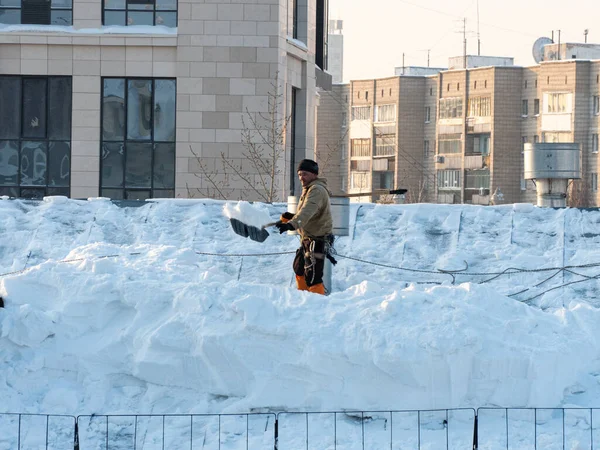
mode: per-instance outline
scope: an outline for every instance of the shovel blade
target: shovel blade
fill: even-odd
[[[260,228],[250,225],[248,225],[234,218],[231,218],[230,221],[233,231],[237,234],[244,237],[248,237],[252,240],[259,242],[264,242],[268,238],[269,234],[264,228]]]

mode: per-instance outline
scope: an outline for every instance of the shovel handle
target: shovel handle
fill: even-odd
[[[275,225],[278,222],[271,222],[269,223],[268,223],[262,226],[261,228],[264,229]]]

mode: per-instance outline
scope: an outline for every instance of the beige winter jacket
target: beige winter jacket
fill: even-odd
[[[325,236],[332,233],[333,229],[332,219],[330,205],[330,193],[327,187],[327,181],[323,178],[317,178],[311,182],[308,186],[303,188],[296,213],[290,222],[299,232],[302,238],[316,238]]]

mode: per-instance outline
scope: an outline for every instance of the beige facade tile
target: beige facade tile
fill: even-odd
[[[151,47],[133,46],[126,46],[126,63],[135,62],[148,62],[153,60],[153,51]]]
[[[270,78],[270,64],[266,63],[243,63],[243,67],[242,76],[244,78]]]
[[[268,96],[261,96],[245,95],[243,98],[243,111],[256,112],[262,112],[267,111],[268,105]]]
[[[203,60],[209,62],[229,62],[230,54],[229,48],[225,47],[204,47],[204,56]]]
[[[217,77],[229,78],[242,77],[242,67],[243,69],[242,63],[225,63],[217,62]]]
[[[73,75],[98,75],[100,72],[100,61],[98,60],[94,61],[90,60],[89,61],[83,60],[78,60],[74,58],[73,65]]]
[[[84,140],[99,142],[100,134],[98,125],[90,127],[73,127],[72,132],[72,140],[86,141]]]
[[[152,50],[152,57],[154,62],[173,62],[177,61],[177,49],[172,47],[153,47]]]
[[[226,35],[230,34],[231,26],[231,21],[226,21],[219,20],[215,21],[204,21],[204,33],[208,35],[215,35],[219,36]]]
[[[206,143],[215,142],[215,129],[201,129],[195,128],[190,130],[190,142],[197,142]]]
[[[199,127],[202,122],[202,112],[196,111],[177,111],[177,125],[182,127],[191,129]]]
[[[20,39],[20,43],[23,44],[41,44],[45,45],[49,42],[47,36],[41,35],[21,35]]]
[[[219,112],[204,112],[202,116],[202,128],[229,129],[229,113]]]
[[[248,63],[252,63],[257,62],[257,49],[249,47],[230,47],[230,62]]]
[[[176,147],[176,157],[187,157],[185,158],[195,157],[195,155],[201,155],[202,148],[204,144],[197,142],[190,143],[188,142],[182,142],[178,140]]]
[[[196,36],[198,35],[194,36],[191,36],[190,42],[192,46],[204,47],[205,46],[213,46],[211,47],[217,46],[217,36],[213,35],[202,35]]]
[[[47,60],[37,60],[21,59],[21,74],[26,75],[47,75],[48,67]]]
[[[178,112],[179,111],[189,111],[190,109],[190,95],[184,94],[178,94],[176,98],[176,103]]]
[[[236,143],[240,142],[242,136],[240,130],[232,130],[228,129],[224,130],[220,129],[216,129],[216,143]]]
[[[4,44],[0,44],[0,52],[1,58],[12,59],[20,59],[21,57],[21,49],[19,45]]]
[[[176,133],[176,143],[188,143],[189,141],[189,129],[179,128],[177,128]]]
[[[100,110],[100,97],[98,94],[82,93],[74,93],[72,101],[73,101],[73,114],[76,114],[76,111],[81,110]],[[79,139],[82,140],[89,140],[87,139]],[[73,138],[74,141],[78,139]]]
[[[235,95],[255,95],[256,91],[256,80],[252,78],[232,78],[230,81],[230,94]]]
[[[279,23],[276,21],[258,21],[257,24],[257,35],[266,36],[279,36]]]
[[[100,76],[74,76],[72,80],[74,93],[100,93]]]
[[[125,37],[122,37],[106,35],[100,37],[100,44],[103,48],[106,46],[126,46]]]
[[[54,59],[49,59],[47,64],[48,70],[48,75],[69,75],[69,76],[73,74],[73,59],[66,60]]]
[[[176,160],[176,173],[187,173],[188,171],[188,164],[189,158],[185,157],[177,157]]]
[[[72,37],[68,36],[48,36],[48,44],[51,45],[71,45],[72,43]]]
[[[179,42],[177,37],[169,36],[164,36],[158,37],[154,36],[153,38],[152,36],[152,45],[155,46],[166,46],[175,47],[177,46]],[[186,44],[180,43],[184,46]]]
[[[233,4],[218,4],[218,11],[217,20],[225,20],[229,21],[236,20],[243,20],[244,12],[243,5]]]
[[[182,78],[178,80],[177,89],[178,93],[183,94],[203,94],[203,78]]]
[[[238,95],[235,96],[231,95],[216,95],[216,106],[215,110],[223,112],[235,112],[242,111],[242,101],[243,97]]]
[[[47,60],[48,56],[48,45],[40,45],[35,44],[31,45],[21,45],[21,58],[24,60],[30,59],[31,60]]]
[[[263,21],[270,18],[271,14],[271,10],[269,5],[244,5],[244,15],[243,20],[250,21]]]
[[[82,21],[94,21],[99,24],[101,24],[102,10],[102,3],[96,2],[89,2],[85,3],[81,2],[84,4],[78,5],[76,4],[73,10],[73,22],[78,26],[84,28],[89,25],[86,23],[82,23]]]
[[[20,37],[19,35],[15,35],[7,34],[0,33],[0,44],[19,44],[20,42]]]
[[[125,61],[101,61],[101,76],[125,76],[126,70],[126,66]]]
[[[74,60],[81,61],[99,61],[101,57],[100,46],[78,45],[73,45],[73,56]]]
[[[194,20],[217,20],[217,4],[212,4],[208,3],[198,4],[194,3],[191,7],[191,18]]]
[[[126,76],[131,77],[140,77],[149,76],[152,72],[152,61],[125,61],[126,68],[125,72]]]
[[[100,152],[99,142],[88,140],[71,140],[71,154],[74,156],[90,157],[99,158]],[[83,112],[79,110],[73,114],[73,121],[77,115]],[[99,107],[97,110],[99,115]]]
[[[180,46],[177,50],[177,61],[183,61],[192,62],[203,61],[203,47],[191,46],[182,47]]]
[[[176,65],[176,71],[177,77],[185,78],[190,77],[190,62],[177,62]]]
[[[73,50],[72,46],[68,45],[48,45],[48,61],[57,59],[64,60],[71,60],[73,57]]]
[[[229,128],[232,129],[240,130],[248,127],[251,122],[249,115],[252,113],[242,112],[229,112]]]
[[[216,95],[189,95],[189,109],[192,111],[215,111],[216,105]]]
[[[230,94],[230,80],[223,78],[203,78],[203,93],[208,94]]]
[[[100,45],[100,37],[89,36],[73,36],[73,45],[88,46],[96,46]]]
[[[242,46],[244,37],[240,35],[218,35],[216,42],[216,46],[223,47]]]
[[[243,45],[246,47],[250,47],[267,48],[271,47],[270,42],[270,36],[244,36],[243,41]],[[251,60],[247,62],[252,62]]]
[[[189,34],[194,35],[201,34],[205,33],[204,28],[205,30],[205,22],[198,20],[183,20],[180,18],[178,22],[178,33],[183,34]]]
[[[84,197],[91,197],[98,196],[99,180],[99,176],[90,176],[90,172],[86,171],[77,171],[71,170],[71,196],[77,198]],[[89,195],[92,190],[96,194]]]
[[[145,47],[152,46],[153,44],[153,37],[151,36],[141,36],[131,37],[127,36],[126,38],[125,36],[125,45],[127,46],[140,47]]]
[[[152,77],[171,77],[173,78],[177,76],[177,67],[175,62],[164,62],[156,61],[152,63]]]
[[[0,58],[0,74],[21,74],[21,59],[8,59]]]
[[[273,48],[257,48],[257,62],[263,62],[274,63],[278,62],[279,54],[279,49]]]
[[[102,61],[126,61],[126,46],[110,46],[101,46],[100,51],[101,49],[100,56]]]
[[[100,157],[84,156],[72,155],[71,160],[71,170],[75,172],[90,172],[98,174],[100,169]]]
[[[216,73],[217,63],[213,62],[191,62],[193,63],[188,63],[190,68],[190,73],[189,71],[190,76],[195,77],[215,77]]]
[[[251,21],[231,21],[231,35],[235,35],[250,36],[259,34],[257,30],[257,22]]]

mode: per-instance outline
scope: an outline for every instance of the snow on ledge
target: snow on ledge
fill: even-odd
[[[0,32],[29,32],[52,33],[83,34],[141,34],[164,35],[177,36],[177,28],[168,27],[161,25],[154,26],[144,25],[120,26],[103,26],[99,28],[86,28],[76,29],[72,26],[50,25],[26,25],[28,24],[12,25],[0,24]]]

